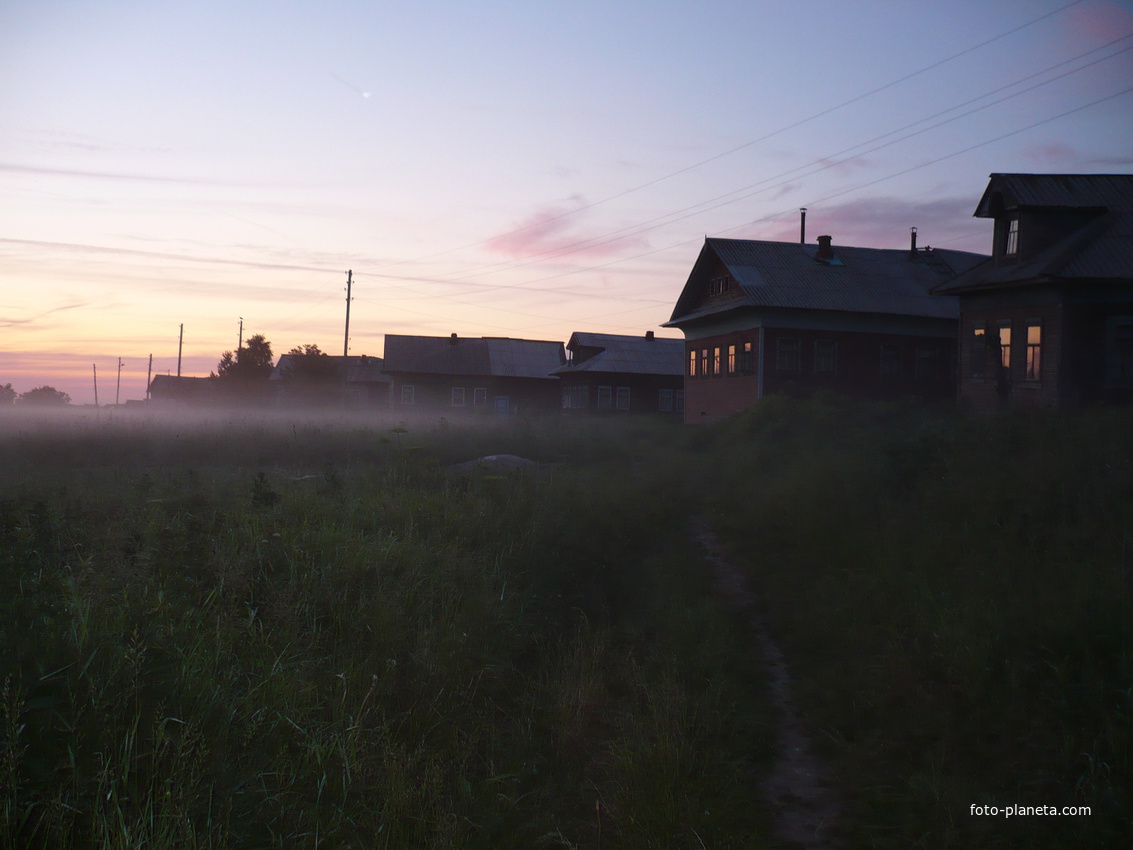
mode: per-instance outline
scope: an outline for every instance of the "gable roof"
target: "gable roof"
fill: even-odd
[[[1096,209],[1133,211],[1133,175],[1107,174],[1044,174],[994,173],[989,176],[989,183],[974,213],[975,217],[993,217],[1000,210],[1035,208],[1064,209]]]
[[[584,372],[683,376],[684,341],[680,339],[578,332],[574,332],[566,347],[576,353],[573,361],[554,371],[559,375]],[[596,353],[580,358],[577,349],[597,349]]]
[[[1096,214],[1034,255],[1022,260],[997,263],[989,260],[937,288],[938,293],[953,294],[978,289],[1083,279],[1133,281],[1133,175],[1091,175],[993,174],[974,215],[978,217],[994,217],[1008,211],[1023,209],[1072,210]]]
[[[496,377],[539,378],[552,378],[551,373],[566,361],[562,342],[505,338],[462,338],[454,334],[449,337],[437,337],[387,334],[385,338],[385,372]]]
[[[811,244],[707,238],[666,327],[744,307],[765,308],[785,308],[953,319],[959,314],[954,301],[931,296],[932,288],[986,259],[983,255],[939,249],[912,252],[907,249],[881,249],[836,246],[834,261],[824,262],[815,258],[818,246]],[[703,284],[718,260],[737,283],[738,291],[734,296],[703,304]]]
[[[389,378],[383,372],[383,359],[361,355],[342,356],[328,355],[319,355],[326,358],[327,364],[333,367],[333,375],[335,380],[351,383],[389,383]],[[297,358],[305,355],[282,354],[279,358],[268,380],[278,381],[287,379],[295,368]]]

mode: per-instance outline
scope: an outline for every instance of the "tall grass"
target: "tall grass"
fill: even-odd
[[[352,421],[170,423],[121,419],[33,426],[11,419],[0,453],[0,671],[4,684],[0,717],[0,845],[16,847],[494,847],[758,847],[766,842],[766,817],[750,802],[752,766],[767,750],[767,715],[754,673],[737,662],[738,625],[720,613],[682,533],[684,506],[674,483],[652,474],[648,446],[672,438],[648,425],[608,428],[515,422],[497,430],[414,423],[395,437],[392,424]],[[511,452],[562,465],[539,475],[453,475],[446,465],[491,452]]]
[[[773,398],[755,411],[689,437],[699,487],[739,559],[746,562],[793,667],[800,702],[847,786],[852,844],[877,847],[1125,847],[1133,830],[1131,719],[1133,712],[1133,597],[1133,415],[1129,410],[1065,414],[1037,412],[977,420],[915,408],[860,406],[829,398],[802,404]],[[971,805],[1090,806],[1091,816],[972,817]]]

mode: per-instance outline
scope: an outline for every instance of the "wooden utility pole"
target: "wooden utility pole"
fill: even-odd
[[[348,279],[346,289],[346,313],[344,343],[344,357],[348,356],[349,338],[350,305],[351,301],[352,270],[347,270]]]
[[[152,352],[149,356],[149,360],[147,370],[146,399],[146,400],[150,400],[150,388],[152,372]]]
[[[97,369],[96,364],[92,364],[93,379],[94,393],[94,397],[96,409],[99,405],[98,399],[97,382]]]
[[[182,351],[183,335],[183,322],[180,326],[179,337],[177,369],[177,377],[180,378],[181,374]]]
[[[120,395],[120,381],[123,362],[119,356],[118,361],[117,377],[116,388],[116,398],[115,405],[118,407]]]
[[[240,354],[242,347],[242,338],[243,318],[239,316],[239,333],[237,353],[236,352],[237,362],[238,362]]]

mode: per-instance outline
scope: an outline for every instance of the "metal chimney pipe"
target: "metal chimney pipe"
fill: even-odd
[[[800,244],[805,244],[806,228],[806,216],[807,208],[803,207],[800,210]]]
[[[911,240],[910,245],[910,255],[915,258],[917,251],[917,227],[910,227]]]

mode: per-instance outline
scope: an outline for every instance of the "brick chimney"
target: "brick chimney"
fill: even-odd
[[[654,340],[655,336],[654,331],[650,330],[646,331],[645,338],[650,341]]]
[[[455,332],[450,334],[450,345],[456,345],[458,341],[458,336]]]
[[[835,259],[835,255],[831,245],[833,238],[829,235],[822,235],[817,237],[818,249],[815,258],[818,261],[827,261]]]

